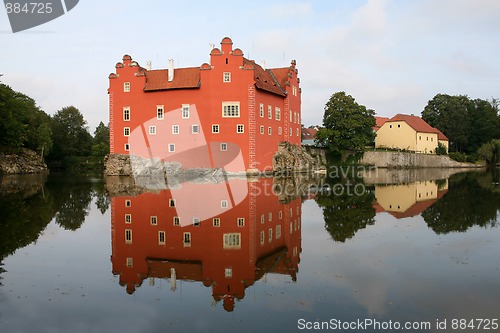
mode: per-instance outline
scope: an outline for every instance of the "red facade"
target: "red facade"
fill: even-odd
[[[109,75],[110,127],[111,154],[130,154],[180,162],[183,168],[218,168],[232,158],[223,156],[226,151],[230,155],[240,157],[241,162],[230,171],[262,171],[271,169],[273,157],[277,150],[279,142],[286,141],[299,145],[301,141],[301,92],[295,60],[289,67],[266,69],[244,57],[240,48],[233,49],[232,39],[225,37],[221,43],[221,48],[213,48],[210,54],[210,64],[204,63],[200,67],[174,68],[172,62],[166,70],[149,70],[142,67],[127,54],[116,66],[116,72]]]
[[[252,285],[267,273],[284,274],[296,280],[301,249],[301,198],[282,204],[273,189],[273,179],[262,178],[255,182],[249,182],[245,179],[233,180],[233,184],[221,183],[198,184],[184,183],[175,189],[162,191],[158,193],[146,193],[134,196],[111,197],[112,256],[113,274],[119,275],[120,283],[130,295],[148,278],[152,283],[156,279],[168,279],[173,293],[176,288],[176,281],[181,280],[200,282],[211,288],[214,300],[223,302],[224,309],[233,311],[235,298],[243,299],[246,288]],[[233,206],[225,188],[232,188],[230,196],[237,196],[235,189],[249,193],[237,205]],[[192,197],[179,192],[211,193],[210,200],[195,203]],[[191,209],[184,209],[181,201],[188,201]]]

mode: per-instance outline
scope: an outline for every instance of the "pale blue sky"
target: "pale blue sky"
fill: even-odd
[[[0,9],[0,73],[4,74],[0,81],[34,98],[40,107],[50,115],[64,106],[73,105],[80,109],[88,121],[92,133],[99,121],[108,122],[107,78],[124,54],[129,54],[144,67],[149,59],[155,68],[165,68],[169,58],[174,58],[176,67],[198,66],[209,60],[209,43],[219,44],[223,37],[231,36],[235,47],[242,49],[245,56],[269,67],[285,67],[296,59],[302,88],[302,112],[304,125],[321,124],[324,105],[334,92],[343,91],[355,97],[358,102],[384,116],[392,116],[398,113],[419,114],[431,98],[438,93],[465,94],[473,98],[500,98],[500,0],[404,0],[254,1],[250,2],[228,1],[111,1],[81,0],[74,9],[58,19],[24,32],[12,34],[6,12]]]

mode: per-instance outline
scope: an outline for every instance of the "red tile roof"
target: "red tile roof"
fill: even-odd
[[[375,116],[376,124],[373,129],[376,131],[387,121],[390,119],[387,117],[381,117]]]
[[[254,76],[255,84],[256,88],[276,94],[282,96],[286,96],[285,89],[280,84],[278,80],[274,75],[274,71],[281,79],[281,72],[277,69],[269,70],[265,70],[259,65],[255,61],[244,58],[243,57],[244,65],[251,65],[254,69]]]
[[[304,127],[301,129],[302,133],[302,140],[307,140],[314,139],[315,135],[317,131],[317,129],[313,128],[306,128]]]
[[[434,133],[438,134],[438,140],[448,140],[448,138],[441,132],[437,129],[431,126],[421,118],[413,115],[398,114],[386,122],[404,121],[417,132],[430,133]]]
[[[190,67],[188,68],[178,68],[174,69],[174,78],[170,83],[168,80],[168,69],[158,70],[146,70],[146,85],[144,89],[146,91],[151,91],[172,89],[195,88],[200,88],[200,67]]]

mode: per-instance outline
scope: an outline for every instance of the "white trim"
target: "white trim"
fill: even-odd
[[[148,130],[149,135],[156,135],[157,131],[156,133],[156,126],[149,126],[149,132]]]
[[[164,106],[162,105],[157,105],[157,119],[159,120],[163,120],[164,118]]]
[[[241,113],[240,110],[240,102],[238,101],[228,101],[226,102],[222,102],[222,108],[221,106],[222,116],[224,118],[239,118]]]
[[[237,124],[236,127],[236,133],[241,134],[245,132],[245,128],[244,124]],[[240,130],[241,128],[241,132]]]

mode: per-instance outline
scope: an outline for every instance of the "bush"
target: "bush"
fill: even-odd
[[[458,162],[467,162],[467,155],[464,153],[454,152],[450,152],[449,155],[449,157]]]
[[[447,153],[447,151],[446,146],[441,143],[438,143],[438,145],[435,150],[436,155],[446,155]]]

